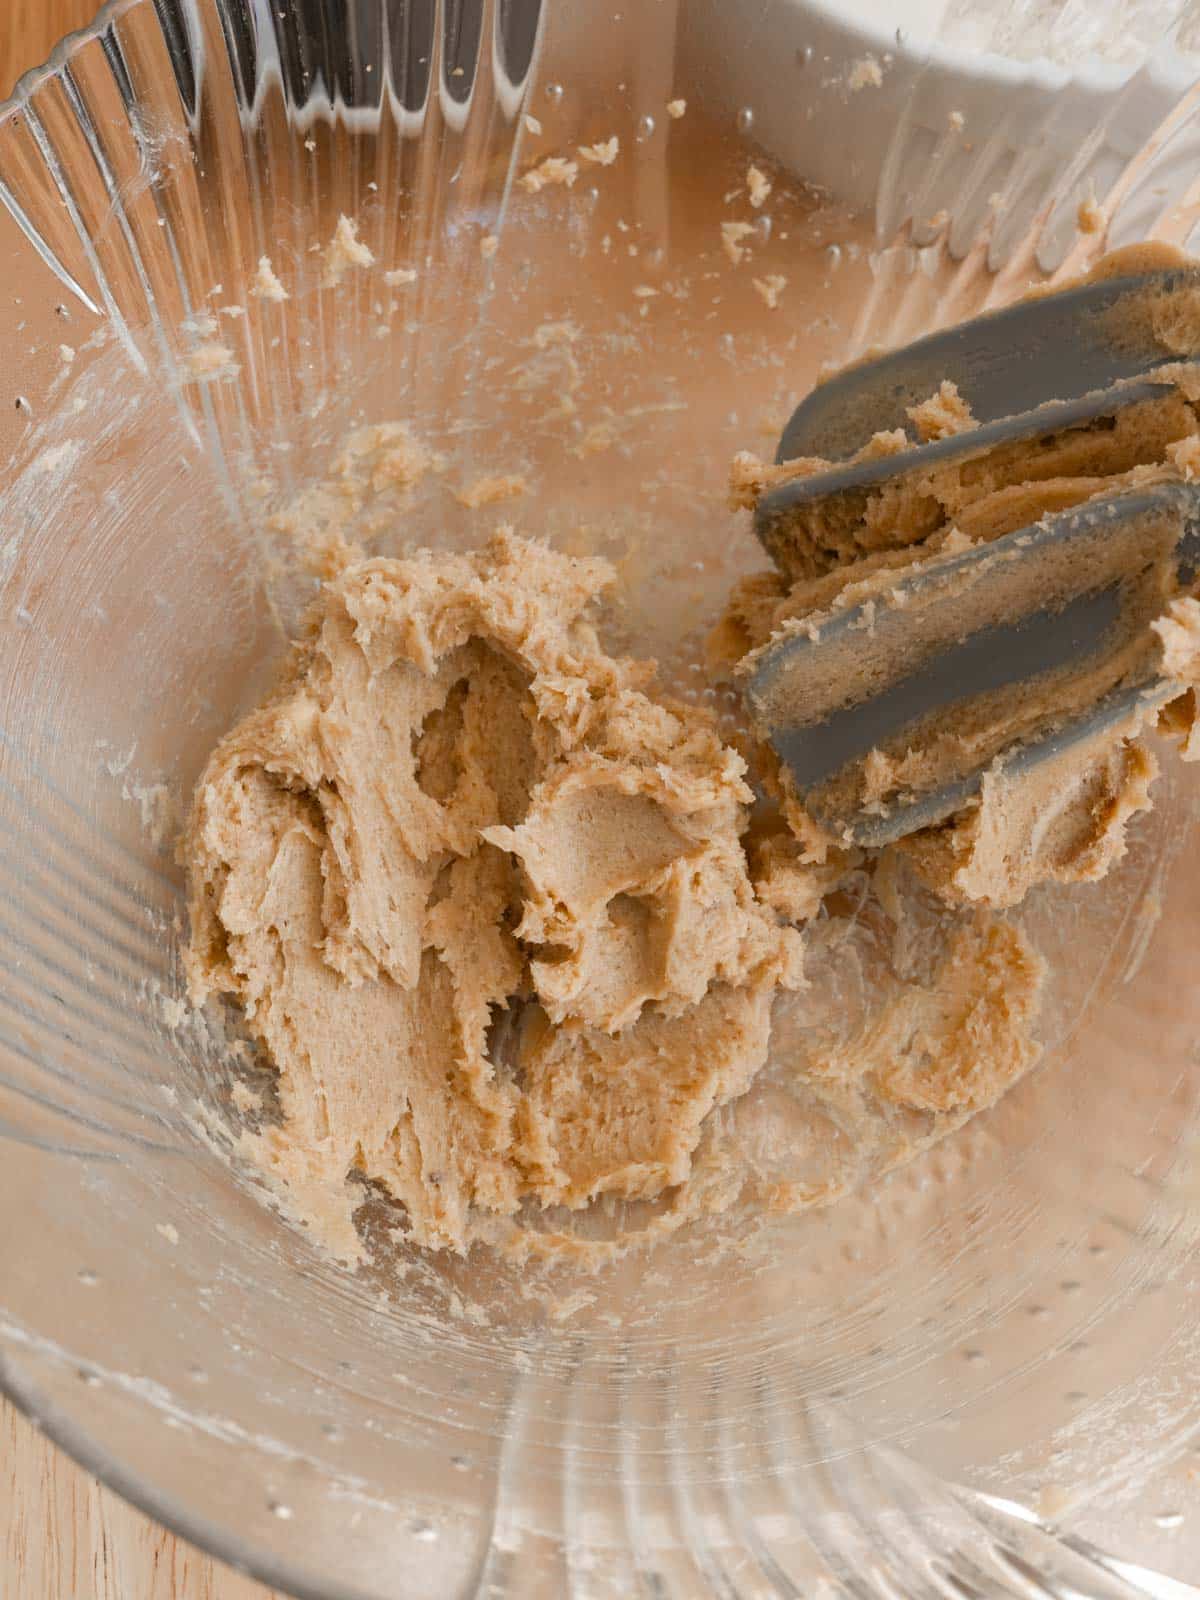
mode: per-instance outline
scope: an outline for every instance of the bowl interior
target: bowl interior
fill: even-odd
[[[541,1275],[484,1258],[432,1262],[393,1247],[353,1277],[326,1257],[236,1149],[244,1089],[270,1087],[231,1019],[183,1006],[177,825],[208,750],[263,690],[314,586],[311,538],[333,522],[374,554],[473,546],[500,522],[614,562],[619,579],[601,624],[612,647],[655,658],[670,689],[737,714],[696,665],[732,581],[764,563],[723,489],[734,450],[771,451],[784,420],[824,366],[1012,296],[1036,273],[1037,235],[1024,226],[998,269],[991,232],[924,242],[813,187],[803,153],[784,165],[768,136],[780,93],[747,28],[731,77],[759,70],[762,96],[728,96],[702,4],[634,6],[596,26],[584,7],[483,7],[476,30],[437,8],[365,9],[345,36],[301,38],[295,19],[209,0],[160,8],[134,0],[74,46],[0,117],[0,339],[12,356],[0,536],[4,975],[0,988],[0,1205],[19,1222],[0,1247],[0,1370],[7,1388],[90,1466],[174,1525],[296,1591],[324,1595],[622,1592],[652,1573],[662,1594],[808,1592],[876,1559],[881,1595],[934,1552],[975,1564],[1010,1546],[1041,1570],[1084,1558],[981,1496],[1022,1504],[1137,1559],[1186,1572],[1184,1536],[1153,1528],[1146,1497],[1195,1427],[1196,1021],[1195,782],[1170,758],[1127,857],[1107,883],[1036,893],[1019,915],[1052,964],[1042,1064],[994,1111],[887,1178],[890,1127],[854,1161],[807,1069],[873,1024],[871,908],[813,933],[810,991],[781,1006],[772,1065],[722,1127],[765,1184],[856,1189],[831,1209],[711,1218],[593,1276]],[[442,459],[417,482],[345,490],[364,427],[401,425]],[[1177,238],[1185,224],[1143,188],[1162,168],[1137,145],[1112,183],[1142,232]],[[322,284],[338,216],[352,217],[374,260]],[[471,510],[456,493],[496,473],[525,479],[521,498]],[[557,154],[580,163],[574,182],[529,193],[518,176]],[[853,125],[845,63],[831,62],[816,90]],[[264,254],[288,290],[286,302],[251,292]],[[751,161],[773,184],[760,208],[745,187]],[[616,135],[612,166],[574,153]]]

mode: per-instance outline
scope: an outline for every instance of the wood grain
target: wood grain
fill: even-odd
[[[5,1600],[283,1600],[279,1595],[222,1566],[175,1537],[104,1488],[46,1440],[7,1401],[0,1401],[0,1595]]]
[[[39,1434],[11,1405],[0,1399],[0,1600],[279,1600],[270,1591],[220,1565],[173,1536],[102,1487]],[[5,97],[21,73],[44,60],[62,35],[87,24],[97,12],[97,0],[0,0],[0,98]]]
[[[0,22],[0,98],[7,96],[17,78],[27,69],[44,61],[57,41],[66,33],[87,25],[99,10],[97,0],[0,0],[3,18]]]

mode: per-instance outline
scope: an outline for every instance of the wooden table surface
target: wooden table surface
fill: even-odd
[[[5,1600],[277,1600],[275,1593],[228,1569],[176,1538],[103,1487],[47,1441],[9,1403],[0,1401],[0,1595]]]
[[[11,1405],[0,1399],[0,1600],[275,1600],[272,1592],[225,1568],[173,1536],[102,1487],[41,1436]],[[66,33],[87,24],[98,10],[98,0],[0,0],[0,99],[7,95],[20,73],[44,60],[56,41]]]

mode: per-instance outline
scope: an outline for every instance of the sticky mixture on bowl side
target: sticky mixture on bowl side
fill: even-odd
[[[191,925],[187,964],[192,996],[235,999],[277,1070],[282,1120],[249,1140],[251,1152],[285,1183],[296,1209],[341,1256],[359,1255],[352,1174],[380,1185],[403,1207],[412,1243],[460,1251],[552,1206],[581,1211],[602,1196],[644,1201],[670,1193],[694,1213],[729,1203],[712,1113],[743,1095],[769,1058],[774,999],[789,990],[802,1010],[804,929],[854,873],[869,875],[876,903],[900,925],[900,877],[911,873],[945,903],[947,937],[927,981],[900,979],[877,1027],[854,1055],[822,1062],[825,1080],[869,1092],[905,1132],[896,1149],[908,1154],[996,1100],[1038,1057],[1035,1029],[1045,964],[1020,928],[992,908],[1014,904],[1034,882],[1099,877],[1121,853],[1128,816],[1147,804],[1154,759],[1130,730],[1028,793],[985,784],[983,803],[870,859],[819,837],[761,751],[734,751],[707,712],[657,693],[652,666],[605,653],[588,611],[613,574],[605,561],[569,557],[503,529],[477,552],[365,560],[343,547],[274,693],[221,741],[200,778],[184,843]],[[1102,435],[1080,429],[1026,473],[1018,454],[964,482],[922,484],[916,501],[863,512],[861,525],[799,534],[795,570],[751,579],[736,590],[714,648],[720,663],[732,663],[790,621],[866,589],[959,539],[984,539],[1148,472],[1192,475],[1200,429],[1183,380],[1179,390]],[[1200,659],[1200,604],[1183,598],[1160,623],[1168,671],[1186,688]],[[913,418],[919,433],[971,426],[956,396],[942,388]],[[831,1198],[837,1187],[776,1186],[768,1203],[790,1210]],[[751,504],[765,474],[745,459],[737,467],[740,498]],[[1188,690],[1165,719],[1189,737],[1195,699]],[[777,796],[756,805],[752,776]]]

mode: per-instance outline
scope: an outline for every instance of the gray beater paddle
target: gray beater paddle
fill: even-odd
[[[899,574],[892,590],[784,632],[749,658],[743,687],[755,731],[773,746],[810,814],[836,836],[874,849],[950,816],[972,800],[994,763],[1015,774],[1163,705],[1181,691],[1161,674],[1161,647],[1149,624],[1200,571],[1200,491],[1174,480],[1100,497],[957,555],[937,556]],[[778,565],[795,576],[788,536],[789,519],[833,496],[859,493],[908,472],[1113,416],[1126,405],[1170,394],[1173,384],[1155,371],[1192,355],[1164,344],[1155,329],[1187,325],[1169,316],[1173,297],[1200,293],[1200,271],[1182,268],[1098,282],[984,316],[847,371],[822,385],[799,406],[783,433],[777,458],[849,456],[879,430],[904,425],[908,408],[952,378],[980,425],[969,432],[775,486],[757,504],[755,530]],[[871,802],[864,799],[863,760],[875,748],[903,756],[946,734],[966,730],[936,786]],[[1150,296],[1160,316],[1143,314]]]

